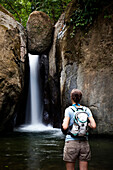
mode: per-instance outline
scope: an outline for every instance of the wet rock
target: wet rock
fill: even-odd
[[[17,23],[11,14],[0,5],[0,131],[6,130],[8,131],[13,126],[14,122],[14,118],[17,107],[17,104],[20,98],[23,87],[24,81],[23,83],[24,72],[24,68],[23,64],[24,64],[21,59],[20,53],[21,41],[18,27]]]
[[[47,15],[43,12],[39,11],[35,11],[31,13],[28,19],[27,24],[28,40],[28,50],[29,52],[34,54],[34,53],[38,54],[43,53],[43,54],[47,52],[50,47],[52,40],[52,35],[53,27],[50,19],[48,15]]]

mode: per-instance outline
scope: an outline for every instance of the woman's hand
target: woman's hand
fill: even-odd
[[[69,125],[70,118],[66,116],[63,121],[62,126],[65,131],[68,127]]]
[[[92,116],[88,118],[90,122],[89,124],[88,122],[88,126],[91,128],[95,129],[96,127],[96,123],[93,117],[94,116]]]

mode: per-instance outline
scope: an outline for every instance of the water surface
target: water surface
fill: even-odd
[[[14,132],[1,137],[0,138],[0,170],[6,170],[4,169],[13,170],[65,170],[65,165],[62,159],[64,141],[64,137],[61,132],[61,131],[57,129],[58,130],[52,130],[36,132]],[[112,170],[113,168],[113,140],[108,138],[92,138],[91,137],[90,142],[92,153],[92,159],[89,164],[89,170]],[[78,165],[76,165],[76,169],[78,170]]]

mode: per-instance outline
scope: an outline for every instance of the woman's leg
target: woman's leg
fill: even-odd
[[[66,170],[75,170],[75,163],[73,162],[66,162]]]
[[[79,161],[79,169],[82,170],[88,170],[88,162],[86,161]]]

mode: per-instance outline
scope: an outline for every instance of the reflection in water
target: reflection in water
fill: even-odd
[[[63,148],[64,142],[64,137],[61,132],[60,130],[56,129],[57,130],[52,130],[36,132],[13,132],[13,133],[3,137],[0,137],[0,170],[8,169],[9,170],[65,170],[65,164],[62,159]],[[92,150],[92,159],[89,164],[89,170],[111,170],[113,166],[113,155],[112,157],[113,149],[113,140],[111,139],[104,138],[100,139],[98,138],[94,138],[90,140],[90,142]]]
[[[39,163],[40,157],[41,155],[39,153],[40,147],[39,149],[38,143],[34,142],[33,144],[32,140],[35,141],[34,136],[29,136],[28,142],[29,140],[29,145],[27,149],[28,155],[29,158],[27,162],[29,169],[36,169],[37,167],[37,170],[39,166],[40,168],[40,163],[39,165],[40,161]]]

